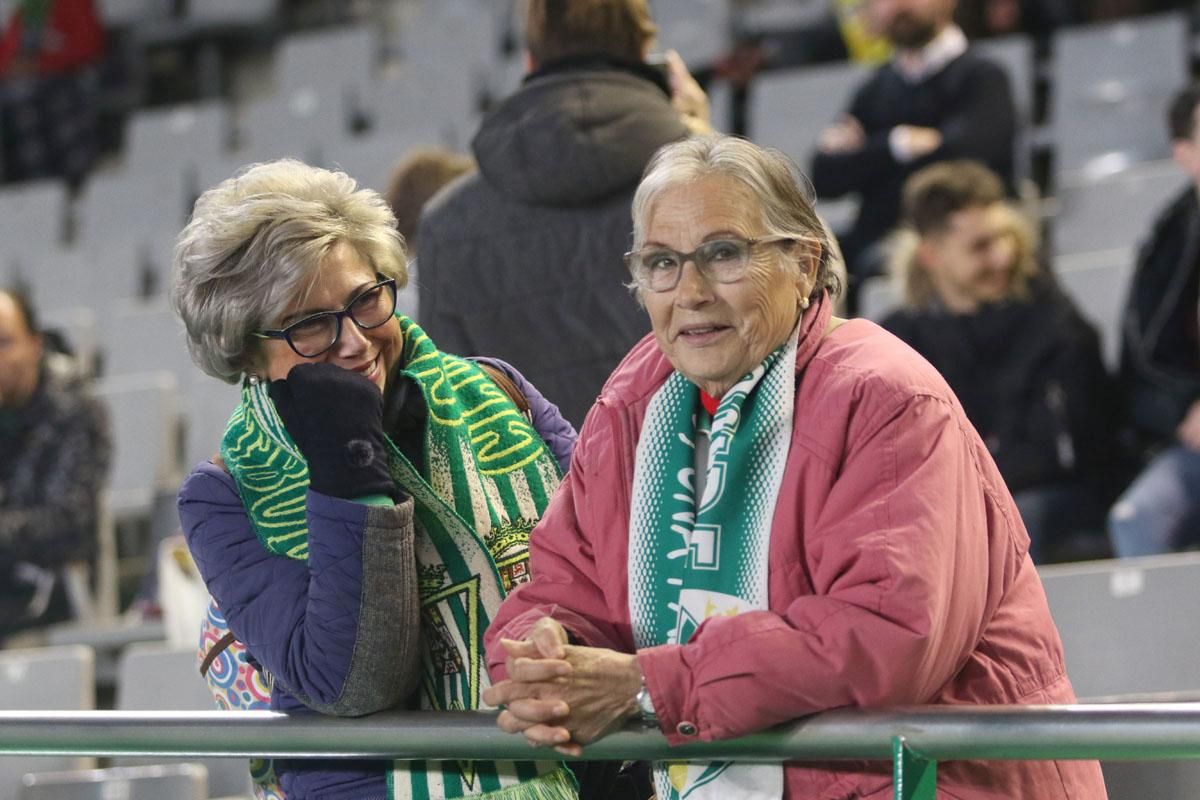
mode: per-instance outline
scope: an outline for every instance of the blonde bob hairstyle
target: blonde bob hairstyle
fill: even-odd
[[[633,250],[643,247],[650,214],[658,198],[668,189],[712,176],[725,176],[739,182],[759,201],[757,209],[747,208],[747,214],[760,213],[766,236],[779,236],[810,244],[819,262],[810,299],[817,299],[826,289],[832,297],[840,292],[841,282],[831,264],[831,248],[826,229],[816,213],[809,183],[792,160],[776,149],[762,147],[738,137],[719,135],[695,137],[668,144],[658,150],[647,165],[632,202],[633,234]],[[634,282],[631,286],[640,303],[642,299],[640,290]]]
[[[408,281],[405,246],[389,206],[377,192],[359,188],[350,176],[288,159],[251,165],[199,196],[191,219],[177,239],[172,263],[171,305],[185,324],[189,351],[196,364],[207,374],[233,384],[256,366],[262,351],[252,333],[269,326],[310,289],[330,249],[339,241],[348,244],[383,277],[395,279],[399,289]]]

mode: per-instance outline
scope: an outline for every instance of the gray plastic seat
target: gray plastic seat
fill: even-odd
[[[710,66],[732,49],[733,13],[728,0],[655,0],[651,4],[654,17],[659,29],[657,35],[658,47],[662,50],[674,49],[680,54],[691,69]]]
[[[135,111],[131,117],[126,130],[125,163],[127,169],[154,170],[173,164],[189,166],[198,162],[222,157],[229,142],[232,122],[229,108],[222,102],[209,102]]]
[[[214,699],[198,670],[197,648],[174,649],[164,643],[130,644],[119,661],[115,706],[117,710],[134,711],[206,711],[215,709]],[[203,764],[207,774],[208,792],[214,797],[249,795],[251,788],[248,765],[244,758],[189,759],[189,763]],[[115,760],[115,766],[140,766],[151,762],[147,759],[122,759]],[[198,638],[201,620],[197,618],[195,627]]]
[[[1164,117],[1169,98],[1188,81],[1189,41],[1187,18],[1182,12],[1065,29],[1055,35],[1051,113],[1056,169],[1059,173],[1083,170],[1094,172],[1116,169],[1134,163],[1162,158],[1168,154]]]
[[[1039,570],[1053,617],[1062,636],[1069,676],[1080,700],[1195,701],[1200,698],[1200,673],[1195,669],[1200,656],[1200,635],[1179,613],[1200,603],[1200,553],[1182,553],[1154,557],[1045,566]],[[1194,800],[1200,780],[1200,761],[1174,761],[1168,762],[1102,763],[1110,800]]]
[[[1058,209],[1053,221],[1053,244],[1055,254],[1067,254],[1119,248],[1133,248],[1148,235],[1154,219],[1172,199],[1182,191],[1187,181],[1179,167],[1169,160],[1141,165],[1103,179],[1090,180],[1079,174],[1061,184],[1057,193]]]
[[[975,52],[999,64],[1008,74],[1016,113],[1017,127],[1017,136],[1015,144],[1015,172],[1018,179],[1028,178],[1032,171],[1032,131],[1035,109],[1034,91],[1035,75],[1033,39],[1025,35],[1014,35],[985,40],[972,44]]]
[[[864,280],[859,290],[858,300],[859,306],[859,316],[875,322],[880,322],[901,305],[903,300],[900,290],[896,282],[890,275],[880,275],[868,278]]]
[[[280,43],[275,64],[276,82],[281,93],[287,96],[299,91],[313,91],[331,100],[345,102],[347,109],[354,109],[363,99],[368,85],[373,81],[380,44],[374,31],[364,26],[351,26],[289,36]]]
[[[281,95],[252,103],[244,109],[238,127],[239,131],[238,146],[232,155],[233,159],[246,163],[271,160],[288,157],[311,163],[320,163],[322,146],[348,135],[350,126],[340,103],[323,96],[313,89],[301,89],[289,95]]]
[[[0,188],[0,276],[10,281],[19,275],[23,277],[34,267],[41,253],[48,249],[61,247],[64,240],[67,206],[67,188],[61,181],[37,181]]]
[[[178,458],[179,404],[177,379],[172,372],[157,371],[106,377],[97,382],[96,393],[109,407],[113,438],[113,458],[108,495],[111,512],[118,519],[131,516],[148,517],[153,510],[156,497],[165,492],[173,493],[178,481]]]
[[[26,777],[20,800],[205,800],[209,797],[208,776],[204,766],[190,763],[132,767],[115,767],[104,769],[32,774]]]
[[[750,138],[760,145],[778,148],[793,158],[803,169],[808,170],[821,131],[845,111],[854,92],[869,76],[869,69],[847,63],[825,66],[782,71],[760,75],[750,87],[748,96],[747,127]]]
[[[369,135],[335,142],[324,149],[326,167],[346,172],[362,186],[382,193],[386,190],[394,167],[413,148],[441,145],[437,130],[430,127],[423,131],[419,129],[401,130],[380,130]]]
[[[1054,263],[1054,270],[1061,288],[1075,303],[1084,317],[1095,325],[1100,335],[1104,360],[1110,369],[1118,367],[1121,341],[1120,330],[1122,311],[1127,295],[1133,270],[1134,254],[1130,249],[1119,248],[1111,250],[1058,257]]]
[[[8,650],[0,651],[0,708],[13,711],[80,711],[95,709],[94,667],[95,657],[91,648],[81,645]],[[63,756],[31,757],[27,756],[0,757],[0,800],[19,800],[22,776],[28,772],[87,768],[93,763],[91,759]]]

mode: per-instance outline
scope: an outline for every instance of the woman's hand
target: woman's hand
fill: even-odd
[[[671,102],[692,134],[702,135],[714,133],[711,123],[711,111],[708,96],[691,74],[681,56],[675,50],[668,50],[665,55],[665,64],[671,92]]]
[[[382,396],[377,386],[362,376],[331,363],[299,363],[289,371],[286,379],[271,382],[268,389],[280,418],[308,464],[311,488],[323,494],[346,499],[383,494],[399,499],[398,492],[390,476],[382,427]]]
[[[603,648],[569,645],[563,628],[551,618],[542,618],[534,627],[525,641],[500,640],[507,653],[508,679],[485,690],[484,701],[493,706],[505,706],[498,719],[498,726],[507,732],[522,734],[533,746],[552,746],[565,755],[580,756],[584,745],[596,740],[620,726],[637,712],[635,699],[643,678],[635,656]]]

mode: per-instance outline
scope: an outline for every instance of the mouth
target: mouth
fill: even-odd
[[[714,323],[706,323],[704,324],[694,324],[683,326],[677,331],[676,338],[680,341],[697,346],[708,344],[718,339],[725,333],[732,330],[732,326]]]
[[[353,371],[373,381],[377,379],[380,370],[381,354],[377,353],[375,357],[369,362],[361,366],[353,368]]]

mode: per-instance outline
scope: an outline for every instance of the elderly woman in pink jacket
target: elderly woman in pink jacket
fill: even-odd
[[[570,754],[634,718],[660,728],[672,744],[738,737],[826,708],[928,704],[1071,703],[1075,698],[1018,512],[990,456],[941,376],[915,352],[870,322],[834,318],[824,233],[792,164],[780,154],[734,138],[712,136],[667,145],[650,162],[633,202],[634,250],[626,257],[638,297],[649,313],[654,333],[637,345],[610,378],[584,424],[569,473],[532,536],[532,580],[507,597],[485,638],[493,684],[484,701],[503,706],[499,727]],[[661,763],[653,768],[659,798],[883,798],[891,795],[889,764],[843,762],[826,764]],[[966,799],[1002,798],[1095,800],[1106,796],[1097,762],[1017,762],[939,764],[939,796]]]

